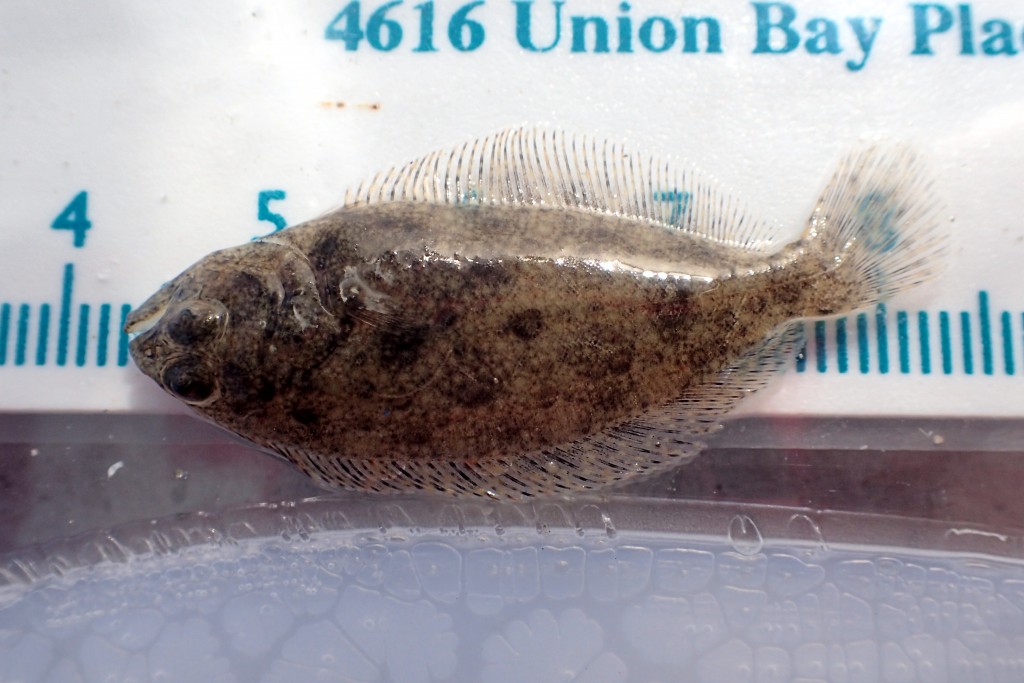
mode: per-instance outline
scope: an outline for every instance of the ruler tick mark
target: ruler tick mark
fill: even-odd
[[[897,334],[900,374],[909,374],[910,370],[909,347],[909,325],[908,316],[905,311],[897,311]]]
[[[991,330],[991,325],[989,307],[988,292],[983,290],[979,294],[979,322],[982,350],[982,361],[984,374],[989,375],[993,374],[993,364]]]
[[[74,275],[73,264],[68,263],[64,266],[61,295],[61,306],[59,323],[57,353],[57,365],[62,366],[66,365],[67,359],[71,312],[71,304]]]
[[[124,329],[127,322],[127,318],[132,308],[130,304],[123,304],[121,308],[118,346],[117,365],[122,367],[127,365],[128,359],[128,345],[129,341],[128,336]]]
[[[847,318],[838,318],[835,323],[836,331],[837,363],[837,368],[840,373],[846,373],[848,369],[847,334]]]
[[[35,362],[37,366],[42,366],[46,364],[51,309],[49,303],[43,303],[40,307],[40,316],[37,341],[36,358]]]
[[[7,347],[10,329],[11,307],[9,303],[4,303],[0,309],[0,365],[5,365],[7,361]]]
[[[865,313],[861,313],[857,315],[856,321],[858,345],[859,367],[861,374],[867,374],[869,371],[869,355],[867,325],[867,317]]]
[[[78,367],[84,367],[86,360],[86,352],[87,346],[90,311],[90,304],[82,303],[79,309],[79,319],[77,340],[75,362]]]
[[[886,307],[884,303],[877,304],[875,315],[876,329],[876,337],[878,360],[878,369],[881,374],[887,374],[889,370],[888,339],[887,324],[886,316],[887,312]]]
[[[806,371],[806,360],[807,350],[806,341],[808,327],[807,323],[803,323],[802,335],[804,339],[804,342],[796,355],[795,364],[797,372],[802,373]]]
[[[931,373],[930,333],[928,313],[925,311],[918,311],[918,318],[919,339],[920,347],[921,372],[926,375]]]
[[[826,334],[825,321],[816,321],[814,326],[815,334],[815,343],[816,365],[819,373],[823,373],[827,371],[826,358]]]
[[[1004,311],[1001,315],[1001,324],[1002,338],[1004,357],[1004,370],[1006,375],[1015,375],[1012,332],[1011,317],[1009,312]]]
[[[947,375],[952,374],[952,362],[951,341],[950,320],[948,312],[943,311],[939,313],[940,327],[940,338],[942,361],[943,373]]]
[[[109,339],[109,328],[111,308],[110,304],[105,303],[100,306],[96,363],[98,367],[104,367],[107,362],[107,354]]]
[[[964,373],[969,375],[973,373],[973,354],[971,334],[971,329],[970,314],[963,310],[960,314],[963,352]]]
[[[30,312],[30,308],[28,304],[20,304],[17,329],[17,337],[15,351],[15,365],[21,366],[25,364],[26,350]]]

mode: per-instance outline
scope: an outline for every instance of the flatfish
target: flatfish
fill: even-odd
[[[843,314],[874,304],[935,275],[945,245],[930,184],[915,154],[901,146],[866,146],[845,157],[824,189],[801,236],[789,243],[702,177],[601,139],[522,127],[435,152],[380,175],[347,194],[341,209],[259,240],[210,254],[167,283],[128,317],[131,355],[139,369],[206,418],[295,464],[322,485],[384,492],[419,490],[510,499],[603,487],[692,458],[742,398],[766,386],[790,361],[806,320]]]

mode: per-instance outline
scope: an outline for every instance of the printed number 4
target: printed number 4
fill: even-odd
[[[364,37],[370,47],[379,51],[391,51],[399,46],[403,37],[403,29],[398,20],[388,17],[389,11],[402,4],[403,0],[393,0],[380,6],[369,15],[365,25],[365,32],[361,27],[360,0],[352,0],[334,17],[325,30],[325,39],[342,41],[347,51],[356,51]],[[484,4],[484,0],[477,0],[463,5],[450,16],[447,34],[452,47],[463,52],[472,52],[484,43],[485,31],[483,24],[469,17],[470,12]],[[419,41],[413,52],[435,52],[434,39],[434,0],[428,0],[413,6],[419,13]]]
[[[84,247],[86,232],[93,226],[87,216],[88,191],[80,191],[54,220],[51,225],[51,229],[72,231],[74,247]]]
[[[387,11],[400,4],[403,0],[396,0],[386,3],[371,14],[368,20],[365,34],[360,28],[360,4],[358,0],[353,0],[343,8],[325,30],[325,39],[330,40],[339,40],[344,42],[346,51],[354,51],[358,49],[359,42],[365,37],[370,45],[376,50],[389,51],[397,47],[401,41],[403,32],[401,26],[395,21],[386,17]]]

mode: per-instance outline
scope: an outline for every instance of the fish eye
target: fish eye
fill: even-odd
[[[225,316],[221,309],[205,302],[196,301],[181,308],[167,324],[166,329],[168,336],[176,342],[184,346],[190,346],[207,340],[215,336],[223,325]]]
[[[180,399],[191,404],[201,404],[209,401],[217,395],[217,383],[213,374],[201,360],[191,357],[185,357],[170,363],[164,370],[162,374],[162,384],[171,393]]]

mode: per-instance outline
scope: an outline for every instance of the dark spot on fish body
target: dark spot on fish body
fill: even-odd
[[[307,257],[315,276],[321,301],[325,309],[339,316],[344,309],[344,303],[341,298],[340,285],[346,266],[351,266],[361,262],[357,251],[350,241],[346,239],[333,230],[324,230],[324,235],[317,240],[309,250]]]
[[[358,260],[358,252],[351,242],[334,230],[325,230],[323,234],[311,247],[308,252],[307,257],[312,268],[315,273],[341,273],[346,265],[354,265]]]
[[[250,388],[251,384],[250,378],[251,374],[245,367],[231,362],[225,363],[221,371],[221,380],[229,396],[235,396],[248,395],[252,392]]]
[[[279,383],[282,389],[286,389],[293,395],[301,397],[315,394],[323,389],[325,374],[321,366],[304,366],[282,367],[279,373]],[[269,360],[269,364],[273,365],[273,360]]]
[[[526,341],[532,340],[540,334],[544,327],[544,315],[538,308],[529,308],[524,310],[513,313],[508,319],[506,323],[505,329],[520,339]]]
[[[489,261],[471,262],[467,270],[466,285],[478,289],[488,289],[495,290],[509,285],[514,279],[511,266],[501,263]]]
[[[270,402],[277,395],[277,390],[274,384],[263,379],[262,379],[257,382],[256,398],[262,403]]]
[[[459,318],[458,312],[454,307],[445,304],[441,304],[434,313],[433,320],[433,326],[438,329],[446,329],[455,325]]]
[[[315,409],[307,407],[302,407],[291,410],[290,414],[293,419],[300,424],[308,427],[315,426],[320,420],[320,416]]]
[[[368,379],[361,379],[350,383],[351,389],[353,396],[362,399],[367,399],[373,396],[376,391],[376,384]]]
[[[375,345],[379,352],[382,365],[387,367],[402,366],[408,366],[414,364],[418,358],[421,350],[428,337],[429,327],[420,325],[412,325],[408,326],[397,326],[380,329],[376,334]]]
[[[459,405],[468,408],[479,408],[491,404],[497,397],[500,383],[491,378],[477,378],[466,373],[456,371],[451,374],[442,392]]]
[[[272,294],[262,278],[252,273],[245,271],[240,271],[233,277],[230,288],[235,295],[236,302],[269,302],[271,298]]]
[[[354,328],[355,320],[348,316],[340,316],[336,318],[336,327],[332,332],[332,345],[336,348],[344,344],[348,339]]]
[[[277,388],[264,374],[253,369],[236,363],[229,362],[223,365],[220,375],[220,379],[224,390],[221,398],[236,410],[250,410],[256,406],[270,402],[277,395]]]

